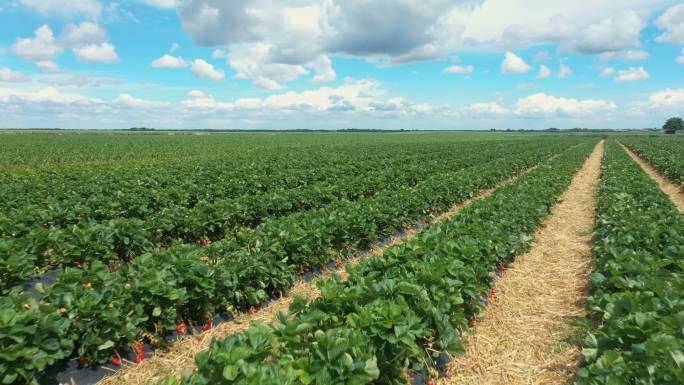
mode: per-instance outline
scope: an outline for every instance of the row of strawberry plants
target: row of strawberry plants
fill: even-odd
[[[113,271],[109,267],[98,261],[76,268],[66,267],[53,285],[45,289],[45,298],[40,302],[40,306],[58,310],[69,323],[67,337],[85,362],[105,362],[145,335],[164,333],[185,320],[203,323],[215,312],[257,305],[271,296],[284,293],[292,286],[298,273],[308,266],[319,266],[335,258],[332,249],[340,251],[350,246],[356,251],[382,233],[386,234],[407,222],[445,209],[455,202],[460,202],[505,178],[520,171],[562,149],[562,145],[550,144],[532,151],[503,158],[445,176],[431,178],[413,188],[402,188],[375,197],[333,206],[310,214],[295,215],[288,221],[267,223],[239,239],[216,242],[204,248],[184,246],[156,253],[146,253]],[[20,331],[7,330],[7,354],[20,377],[30,379],[41,371],[25,369],[35,351],[43,349],[26,339],[12,340],[13,333],[21,333],[28,321],[42,325],[41,313],[36,313],[37,319],[23,320],[12,326]],[[50,331],[34,331],[57,339]],[[12,291],[7,297],[15,298],[21,294]]]
[[[617,144],[611,143],[606,148],[599,197],[593,249],[597,260],[593,275],[589,308],[594,327],[587,338],[583,365],[579,372],[577,383],[583,385],[616,384],[684,384],[684,217],[661,190]]]
[[[126,260],[154,248],[165,247],[174,242],[212,241],[224,238],[232,229],[243,226],[252,227],[268,219],[299,211],[310,210],[340,199],[354,200],[363,197],[373,196],[377,193],[403,185],[411,186],[429,176],[443,171],[445,163],[456,169],[481,162],[492,157],[504,156],[516,151],[523,151],[537,145],[531,142],[518,145],[494,146],[487,151],[469,152],[446,163],[439,159],[403,166],[393,167],[383,171],[338,178],[334,183],[317,183],[304,189],[298,188],[256,195],[244,195],[234,199],[218,201],[211,203],[201,202],[192,209],[180,206],[163,210],[144,221],[136,219],[115,219],[102,223],[88,222],[66,227],[36,228],[18,238],[10,238],[0,241],[0,255],[21,255],[23,261],[34,260],[37,266],[69,264],[78,261],[100,259],[105,261]]]
[[[424,156],[416,149],[408,149],[399,155],[387,150],[370,153],[363,147],[354,152],[350,150],[331,155],[320,151],[312,151],[297,155],[277,152],[256,158],[225,159],[205,161],[180,161],[134,167],[123,165],[96,168],[71,166],[65,169],[43,171],[28,175],[20,174],[4,175],[0,189],[0,202],[7,219],[0,221],[0,233],[20,235],[35,226],[64,226],[82,221],[99,221],[116,218],[144,218],[164,208],[177,206],[192,207],[200,201],[208,202],[246,194],[254,194],[281,189],[304,187],[316,182],[334,181],[338,175],[371,172],[429,159],[432,155]],[[441,147],[434,152],[448,154],[449,148]]]
[[[677,138],[653,138],[649,137],[648,139],[634,138],[626,138],[622,140],[627,146],[655,168],[667,178],[674,182],[678,182],[684,189],[684,140]]]
[[[320,283],[321,297],[309,303],[299,298],[290,309],[291,318],[282,315],[275,324],[253,326],[245,332],[213,342],[209,350],[196,356],[197,371],[179,381],[170,376],[166,384],[200,385],[221,383],[242,384],[407,384],[407,373],[433,369],[440,352],[463,353],[460,336],[471,319],[480,313],[483,305],[481,299],[491,288],[496,270],[530,248],[534,234],[593,147],[594,143],[582,145],[546,163],[509,185],[498,190],[489,198],[475,202],[450,220],[427,228],[416,239],[392,248],[379,257],[367,260],[349,269],[349,281],[330,279]]]

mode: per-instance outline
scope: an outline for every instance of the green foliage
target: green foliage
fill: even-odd
[[[669,118],[663,126],[664,131],[674,132],[682,130],[684,130],[684,120],[681,119],[683,118],[677,117],[671,117],[673,118]]]
[[[684,218],[654,182],[616,144],[612,143],[607,146],[603,167],[603,177],[599,192],[598,216],[595,223],[594,252],[597,258],[596,270],[592,276],[592,294],[588,303],[592,316],[600,325],[589,335],[584,353],[585,362],[579,373],[578,384],[684,384],[684,250]]]
[[[648,139],[634,138],[626,138],[623,140],[626,145],[660,172],[664,176],[674,182],[681,184],[684,190],[684,139],[680,138],[655,138],[649,137]]]
[[[23,383],[30,384],[38,384],[42,372],[50,365],[61,359],[68,357],[72,351],[75,337],[69,331],[71,323],[69,319],[60,315],[55,307],[35,300],[29,293],[22,293],[12,292],[0,298],[0,360],[0,383],[5,384]]]

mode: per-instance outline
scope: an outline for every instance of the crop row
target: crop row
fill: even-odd
[[[407,384],[407,372],[418,372],[433,369],[442,352],[463,353],[460,336],[471,320],[480,314],[483,299],[493,285],[496,269],[503,269],[513,258],[529,249],[535,232],[592,148],[593,144],[584,144],[546,163],[485,199],[473,203],[450,220],[428,227],[416,238],[386,251],[383,255],[362,262],[356,267],[350,267],[348,282],[332,279],[320,282],[321,297],[309,303],[298,298],[290,309],[290,318],[283,315],[272,326],[257,325],[240,334],[212,342],[210,349],[197,355],[197,372],[178,381],[170,377],[165,384],[199,385],[220,383],[243,384]]]
[[[667,178],[674,182],[678,182],[684,189],[684,140],[677,138],[669,138],[652,138],[645,139],[631,138],[627,138],[623,141],[627,146],[655,168]]]
[[[104,362],[146,335],[161,336],[185,320],[204,324],[213,314],[228,310],[256,306],[272,296],[285,293],[304,269],[323,265],[339,257],[343,251],[355,252],[374,240],[413,220],[441,211],[478,193],[480,189],[490,187],[509,176],[518,173],[563,149],[561,144],[539,146],[534,150],[497,159],[453,173],[431,177],[413,187],[403,187],[354,202],[344,201],[322,209],[290,216],[286,220],[267,222],[255,229],[239,233],[237,238],[213,243],[205,247],[181,246],[158,252],[146,253],[114,269],[98,261],[76,268],[66,267],[53,285],[43,289],[46,297],[37,302],[27,294],[13,291],[3,298],[2,311],[11,320],[2,326],[3,345],[8,347],[6,353],[16,374],[29,381],[41,372],[44,367],[75,353],[87,363]]]
[[[607,144],[603,165],[603,175],[599,190],[598,216],[595,222],[594,253],[597,259],[592,285],[589,307],[596,325],[589,335],[584,353],[584,362],[578,377],[578,383],[586,385],[613,384],[684,384],[684,218],[668,198],[628,155],[614,143]]]
[[[357,176],[339,177],[335,183],[318,183],[305,188],[296,188],[255,195],[244,195],[233,199],[199,203],[191,209],[180,206],[164,209],[150,216],[145,220],[127,218],[113,219],[102,223],[92,222],[79,223],[66,227],[35,227],[26,233],[20,232],[16,236],[0,239],[0,254],[20,256],[27,266],[33,261],[36,266],[61,265],[87,262],[98,259],[108,263],[120,260],[126,261],[144,252],[150,251],[155,248],[166,247],[175,242],[186,243],[213,241],[227,237],[240,228],[253,227],[270,218],[276,218],[296,212],[316,209],[340,200],[354,200],[364,197],[370,197],[387,190],[405,186],[411,186],[432,175],[439,174],[449,165],[455,169],[484,162],[489,159],[529,150],[538,145],[532,142],[514,145],[494,146],[487,151],[467,151],[451,158],[449,163],[437,158],[410,166],[393,167],[383,171],[363,173]],[[6,218],[15,228],[23,225],[16,223],[15,218]]]

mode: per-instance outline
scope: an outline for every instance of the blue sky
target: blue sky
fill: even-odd
[[[458,129],[577,127],[639,128],[659,126],[668,117],[684,111],[684,3],[664,0],[581,1],[483,0],[118,0],[5,0],[0,2],[0,127],[124,128],[140,126],[175,129],[210,128],[326,129],[361,128]]]

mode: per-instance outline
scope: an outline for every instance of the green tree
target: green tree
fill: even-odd
[[[684,129],[684,120],[681,119],[683,118],[677,117],[672,117],[667,120],[663,127],[666,133],[674,134],[676,131]]]

